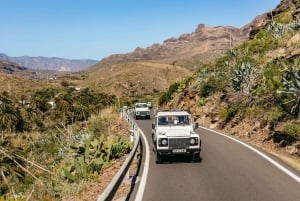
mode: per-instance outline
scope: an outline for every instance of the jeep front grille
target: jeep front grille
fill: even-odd
[[[147,111],[140,111],[140,115],[149,115],[149,112]]]
[[[172,148],[184,148],[189,147],[189,138],[169,138],[169,147]]]

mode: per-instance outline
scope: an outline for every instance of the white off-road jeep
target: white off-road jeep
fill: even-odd
[[[156,113],[152,127],[152,135],[154,150],[156,157],[156,163],[162,163],[165,156],[171,156],[180,154],[190,156],[193,161],[200,161],[201,140],[198,134],[194,132],[194,129],[198,128],[198,124],[192,124],[191,114],[189,112],[182,110],[166,110],[162,111],[158,110]]]
[[[151,118],[150,113],[150,109],[147,104],[148,103],[146,103],[139,102],[134,104],[134,117],[135,119],[139,119],[143,118],[145,119],[149,119]]]

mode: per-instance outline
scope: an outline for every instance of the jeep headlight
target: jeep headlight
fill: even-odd
[[[166,138],[159,138],[158,142],[159,146],[168,146],[168,139]]]
[[[190,141],[190,145],[193,145],[191,146],[196,145],[198,144],[198,138],[196,137],[192,137],[191,139],[190,137],[189,143]]]

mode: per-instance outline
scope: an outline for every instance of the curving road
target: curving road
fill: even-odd
[[[201,155],[202,161],[199,163],[193,163],[188,161],[181,157],[171,159],[170,162],[162,164],[155,164],[154,154],[152,150],[151,135],[151,126],[152,120],[138,120],[137,123],[145,135],[150,146],[150,157],[148,174],[144,189],[142,184],[137,184],[136,188],[141,187],[142,196],[135,200],[152,201],[189,201],[194,200],[215,201],[300,201],[300,184],[299,177],[300,173],[288,167],[283,167],[278,164],[281,170],[265,158],[239,143],[233,140],[211,131],[202,128],[196,129],[202,139],[202,150]],[[279,159],[269,159],[273,161]],[[145,145],[144,147],[144,156],[145,154]],[[144,145],[148,142],[143,142]]]

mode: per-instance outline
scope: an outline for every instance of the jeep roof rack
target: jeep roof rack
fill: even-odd
[[[161,112],[174,112],[185,111],[191,114],[190,110],[186,109],[174,108],[176,109],[172,108],[168,109],[162,108],[160,108],[156,110],[156,113]]]

